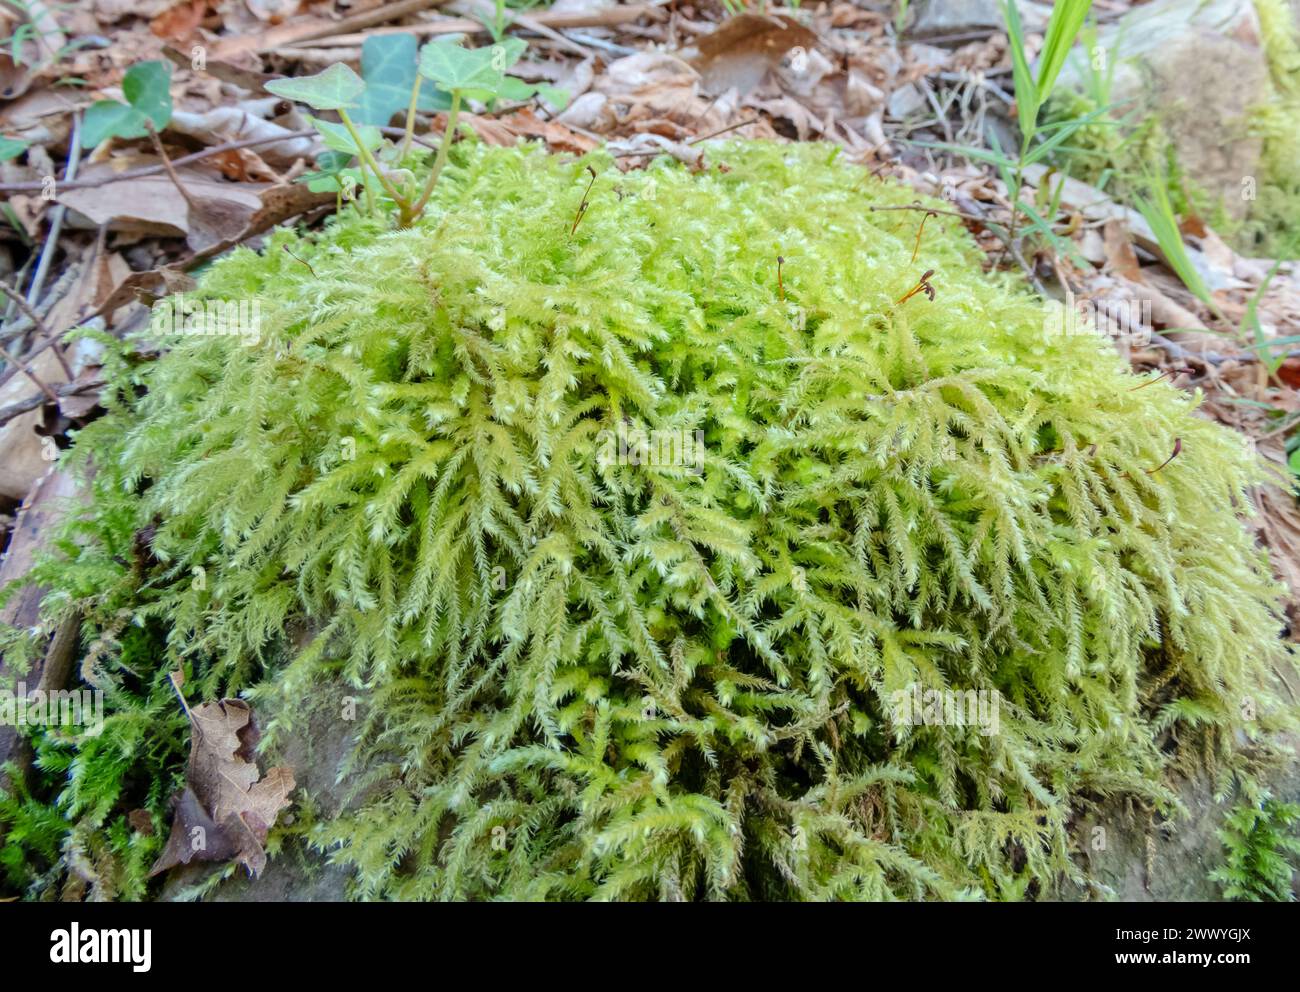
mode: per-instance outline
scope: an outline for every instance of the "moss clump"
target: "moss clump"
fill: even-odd
[[[76,447],[96,460],[99,511],[148,528],[142,611],[169,624],[167,654],[145,678],[158,694],[178,659],[189,667],[191,696],[243,689],[280,713],[267,738],[284,737],[316,684],[343,677],[361,700],[356,784],[380,783],[361,809],[313,828],[314,843],[357,870],[357,895],[406,898],[934,898],[1046,891],[1071,867],[1067,819],[1080,797],[1129,794],[1160,802],[1175,737],[1209,760],[1280,719],[1270,671],[1283,660],[1267,563],[1239,522],[1257,468],[1233,434],[1193,415],[1194,399],[1162,383],[1144,388],[1101,337],[1052,334],[1042,306],[1005,277],[983,273],[972,241],[943,217],[931,217],[913,263],[918,212],[867,210],[912,203],[912,191],[882,184],[822,146],[720,146],[701,175],[662,163],[622,176],[600,154],[577,162],[520,149],[457,148],[426,217],[410,231],[348,212],[318,238],[278,232],[263,254],[239,250],[204,277],[203,296],[260,303],[259,339],[185,336],[142,379],[149,389],[86,431]],[[902,710],[927,690],[972,691],[995,706],[995,725],[954,725],[955,709]],[[658,443],[637,459],[637,431],[687,448]],[[933,290],[897,303],[928,269]]]

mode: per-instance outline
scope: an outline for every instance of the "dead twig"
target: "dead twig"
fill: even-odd
[[[173,168],[190,164],[229,151],[318,135],[316,129],[305,129],[274,136],[248,139],[216,145],[171,161]],[[60,183],[59,189],[80,189],[95,188],[119,182],[162,174],[167,170],[163,165],[144,167],[98,178]],[[0,184],[0,193],[40,192],[43,188],[43,183],[34,181]],[[405,136],[404,128],[379,127],[380,132],[389,136]],[[416,135],[414,142],[435,151],[437,144]]]
[[[51,213],[50,229],[35,273],[26,298],[29,303],[34,304],[38,301],[59,239],[67,208],[62,204],[56,204]],[[70,134],[67,164],[65,168],[64,183],[74,180],[78,169],[81,151],[81,115],[79,111],[73,115],[72,129]]]
[[[10,299],[23,315],[29,320],[40,335],[51,343],[54,348],[56,357],[69,381],[75,378],[56,337],[26,300],[16,291],[0,281],[0,292]],[[18,360],[13,358],[9,352],[0,345],[0,351],[11,365],[19,365]],[[34,374],[24,368],[28,375],[40,385]]]
[[[58,397],[55,393],[29,366],[18,359],[2,345],[0,345],[0,357],[4,358],[7,363],[19,369],[44,393],[46,398],[52,402],[57,402]]]
[[[51,398],[41,392],[0,408],[0,426],[21,415],[41,406]],[[52,388],[55,403],[58,398],[76,395],[103,387],[103,383],[99,381],[77,383],[73,382],[61,384]]]
[[[146,119],[145,126],[155,150],[162,162],[163,167],[169,178],[188,206],[192,210],[199,210],[198,205],[191,195],[185,188],[166,153],[155,127],[151,120]]]
[[[489,26],[473,18],[439,18],[428,22],[400,26],[380,28],[362,33],[324,38],[319,37],[282,43],[291,47],[310,40],[315,42],[314,47],[348,47],[363,44],[366,38],[378,35],[409,33],[419,36],[430,35],[490,33]],[[635,22],[644,17],[660,19],[664,16],[657,4],[645,4],[637,6],[613,7],[585,14],[556,14],[548,11],[532,15],[529,19],[540,25],[557,30],[590,27],[611,27]]]

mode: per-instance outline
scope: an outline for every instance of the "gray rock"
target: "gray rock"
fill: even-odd
[[[1000,30],[1005,26],[1000,0],[920,0],[914,6],[915,14],[906,32],[908,36],[920,37],[956,34],[993,29]],[[1050,17],[1051,4],[1018,0],[1017,5],[1023,27],[1027,32],[1041,31]]]
[[[1077,859],[1097,885],[1090,891],[1069,884],[1061,894],[1063,900],[1150,902],[1222,901],[1220,886],[1209,879],[1209,873],[1223,864],[1224,852],[1218,833],[1234,799],[1217,801],[1212,777],[1205,775],[1177,782],[1176,790],[1187,814],[1165,823],[1154,823],[1113,803],[1075,823],[1075,835],[1082,853]],[[1268,782],[1276,798],[1289,802],[1300,801],[1300,768],[1279,769]]]
[[[1119,106],[1117,116],[1135,111],[1139,120],[1148,113],[1159,117],[1175,148],[1179,163],[1198,186],[1222,200],[1230,216],[1243,217],[1249,204],[1241,195],[1243,178],[1257,174],[1263,142],[1250,134],[1249,111],[1267,100],[1272,89],[1261,43],[1259,21],[1251,0],[1157,0],[1136,8],[1098,34],[1098,44],[1106,59],[1116,66],[1111,101]],[[1061,74],[1059,86],[1081,86],[1086,54],[1077,50]]]
[[[327,819],[358,806],[373,790],[358,790],[355,776],[347,774],[347,763],[353,747],[354,734],[365,715],[363,697],[339,684],[315,690],[309,699],[294,703],[293,727],[279,747],[269,748],[258,760],[263,768],[284,764],[292,767],[297,785],[293,798],[309,797],[319,818]],[[346,899],[350,872],[332,865],[302,842],[290,841],[269,863],[260,877],[253,880],[241,866],[203,897],[217,902],[267,902],[340,901]],[[172,871],[159,897],[161,901],[192,900],[213,876],[225,872],[225,866],[195,864]],[[260,727],[284,711],[260,702],[255,709]],[[344,719],[345,702],[355,698],[356,720]]]

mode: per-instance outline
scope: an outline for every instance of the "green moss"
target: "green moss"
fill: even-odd
[[[1291,902],[1295,900],[1292,884],[1293,873],[1300,853],[1300,805],[1280,801],[1249,780],[1245,785],[1243,800],[1232,808],[1218,834],[1224,846],[1224,863],[1210,874],[1210,879],[1221,884],[1224,897],[1231,900]]]
[[[664,163],[622,176],[602,154],[576,162],[531,151],[458,146],[425,218],[410,231],[348,212],[319,237],[277,232],[262,254],[240,249],[204,277],[202,296],[261,304],[259,338],[184,337],[77,444],[97,465],[100,512],[131,516],[150,555],[121,554],[150,620],[167,624],[167,648],[141,676],[148,699],[166,691],[165,670],[184,662],[195,698],[243,689],[269,714],[268,741],[286,738],[313,687],[340,676],[356,686],[362,739],[354,784],[374,789],[361,809],[311,828],[314,843],[357,871],[357,895],[408,898],[942,898],[1045,893],[1072,868],[1067,821],[1078,802],[1117,794],[1165,803],[1168,764],[1227,755],[1237,732],[1255,737],[1290,716],[1275,699],[1273,668],[1286,665],[1267,562],[1239,521],[1259,470],[1234,434],[1194,415],[1196,399],[1161,383],[1143,389],[1106,340],[1053,333],[1043,307],[1008,277],[986,272],[961,226],[932,216],[913,264],[918,212],[866,209],[911,204],[913,191],[880,183],[821,145],[717,148],[700,175]],[[912,688],[981,691],[997,703],[997,726],[908,725],[898,702]],[[703,440],[703,464],[629,464],[607,457],[621,428]],[[933,292],[897,303],[928,269]]]

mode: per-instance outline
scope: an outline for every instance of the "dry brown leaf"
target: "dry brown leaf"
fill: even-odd
[[[699,39],[697,45],[699,56],[693,61],[702,78],[703,89],[711,96],[735,88],[743,95],[757,87],[769,70],[775,70],[789,51],[800,49],[806,54],[812,52],[818,36],[797,21],[785,15],[764,16],[746,13],[730,18],[710,34]]]
[[[1119,220],[1113,218],[1106,221],[1103,226],[1103,241],[1107,268],[1114,274],[1128,281],[1138,283],[1142,281],[1140,267],[1125,224]]]
[[[182,0],[180,2],[159,14],[150,21],[150,31],[159,38],[181,44],[194,36],[207,13],[209,5],[208,0]],[[185,65],[189,65],[188,58]]]
[[[597,142],[555,121],[544,121],[537,117],[531,108],[527,107],[498,119],[504,129],[520,137],[543,140],[552,149],[583,155],[596,147]]]
[[[255,876],[259,875],[267,863],[264,846],[269,830],[281,812],[290,805],[289,796],[296,785],[291,768],[274,767],[262,778],[255,762],[255,750],[259,736],[250,706],[240,699],[225,699],[191,708],[192,736],[186,786],[174,801],[175,813],[167,846],[150,874],[157,874],[178,864],[187,864],[192,860],[215,861],[238,860]],[[172,678],[180,692],[180,680]]]
[[[162,853],[151,869],[151,877],[178,865],[185,865],[195,861],[225,862],[235,857],[238,848],[222,827],[216,823],[204,808],[194,791],[187,786],[172,799],[173,819],[168,840]]]
[[[110,230],[164,236],[185,236],[194,250],[201,250],[237,232],[261,208],[260,185],[226,183],[205,171],[182,168],[175,170],[186,190],[200,208],[194,212],[168,176],[164,174],[121,180],[100,187],[71,189],[60,192],[56,199],[87,217],[96,225],[107,224]],[[102,163],[86,168],[83,178],[94,179],[112,171]]]

